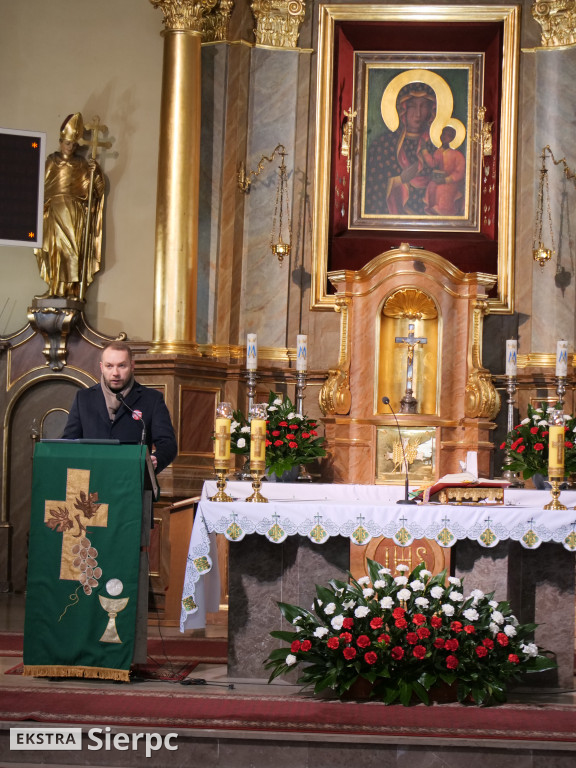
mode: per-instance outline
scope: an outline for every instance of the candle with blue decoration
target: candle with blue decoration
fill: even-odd
[[[517,340],[506,340],[506,377],[515,377],[517,374]]]
[[[252,371],[257,370],[258,359],[258,355],[257,334],[253,333],[247,333],[247,342],[246,365],[247,370]]]
[[[557,341],[556,366],[556,377],[567,377],[567,360],[568,342],[563,339]]]
[[[297,337],[297,354],[296,367],[297,371],[303,372],[307,371],[307,335],[298,334]]]

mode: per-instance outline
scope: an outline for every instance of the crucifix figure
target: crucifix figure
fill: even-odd
[[[427,343],[427,338],[420,337],[420,338],[415,337],[415,327],[414,323],[408,323],[408,337],[396,337],[394,342],[408,345],[406,383],[406,390],[401,402],[400,413],[416,413],[418,402],[413,393],[413,373],[414,353],[415,347],[419,344],[423,345]]]

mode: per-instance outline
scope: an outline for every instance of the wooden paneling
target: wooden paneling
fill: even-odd
[[[181,401],[179,430],[179,448],[180,454],[213,454],[212,434],[214,429],[215,412],[218,399],[219,390],[198,388],[183,386],[181,390]]]

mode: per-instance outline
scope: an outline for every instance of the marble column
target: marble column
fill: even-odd
[[[164,12],[164,48],[157,191],[155,281],[152,353],[182,354],[197,354],[195,334],[198,248],[198,218],[201,112],[201,31],[203,14],[215,5],[215,0],[149,0]]]

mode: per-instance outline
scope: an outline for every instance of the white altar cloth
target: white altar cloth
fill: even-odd
[[[288,536],[297,535],[309,538],[313,543],[321,544],[333,536],[345,536],[356,545],[365,545],[374,537],[385,536],[400,546],[407,546],[417,539],[425,538],[436,541],[441,547],[452,547],[458,540],[469,539],[488,549],[505,540],[515,540],[528,549],[536,549],[542,542],[555,542],[576,553],[576,491],[563,491],[560,500],[569,509],[552,511],[542,509],[551,499],[550,492],[519,489],[505,489],[504,504],[454,505],[427,504],[407,505],[396,504],[396,500],[404,497],[404,489],[398,486],[265,483],[261,493],[270,500],[268,504],[247,503],[243,500],[253,491],[249,482],[229,482],[226,490],[236,501],[226,503],[207,500],[217,491],[215,481],[206,481],[196,513],[191,536],[182,596],[181,631],[205,627],[207,612],[218,611],[220,587],[215,541],[215,534],[221,533],[231,542],[241,541],[247,534],[259,534],[274,543],[282,543]]]

